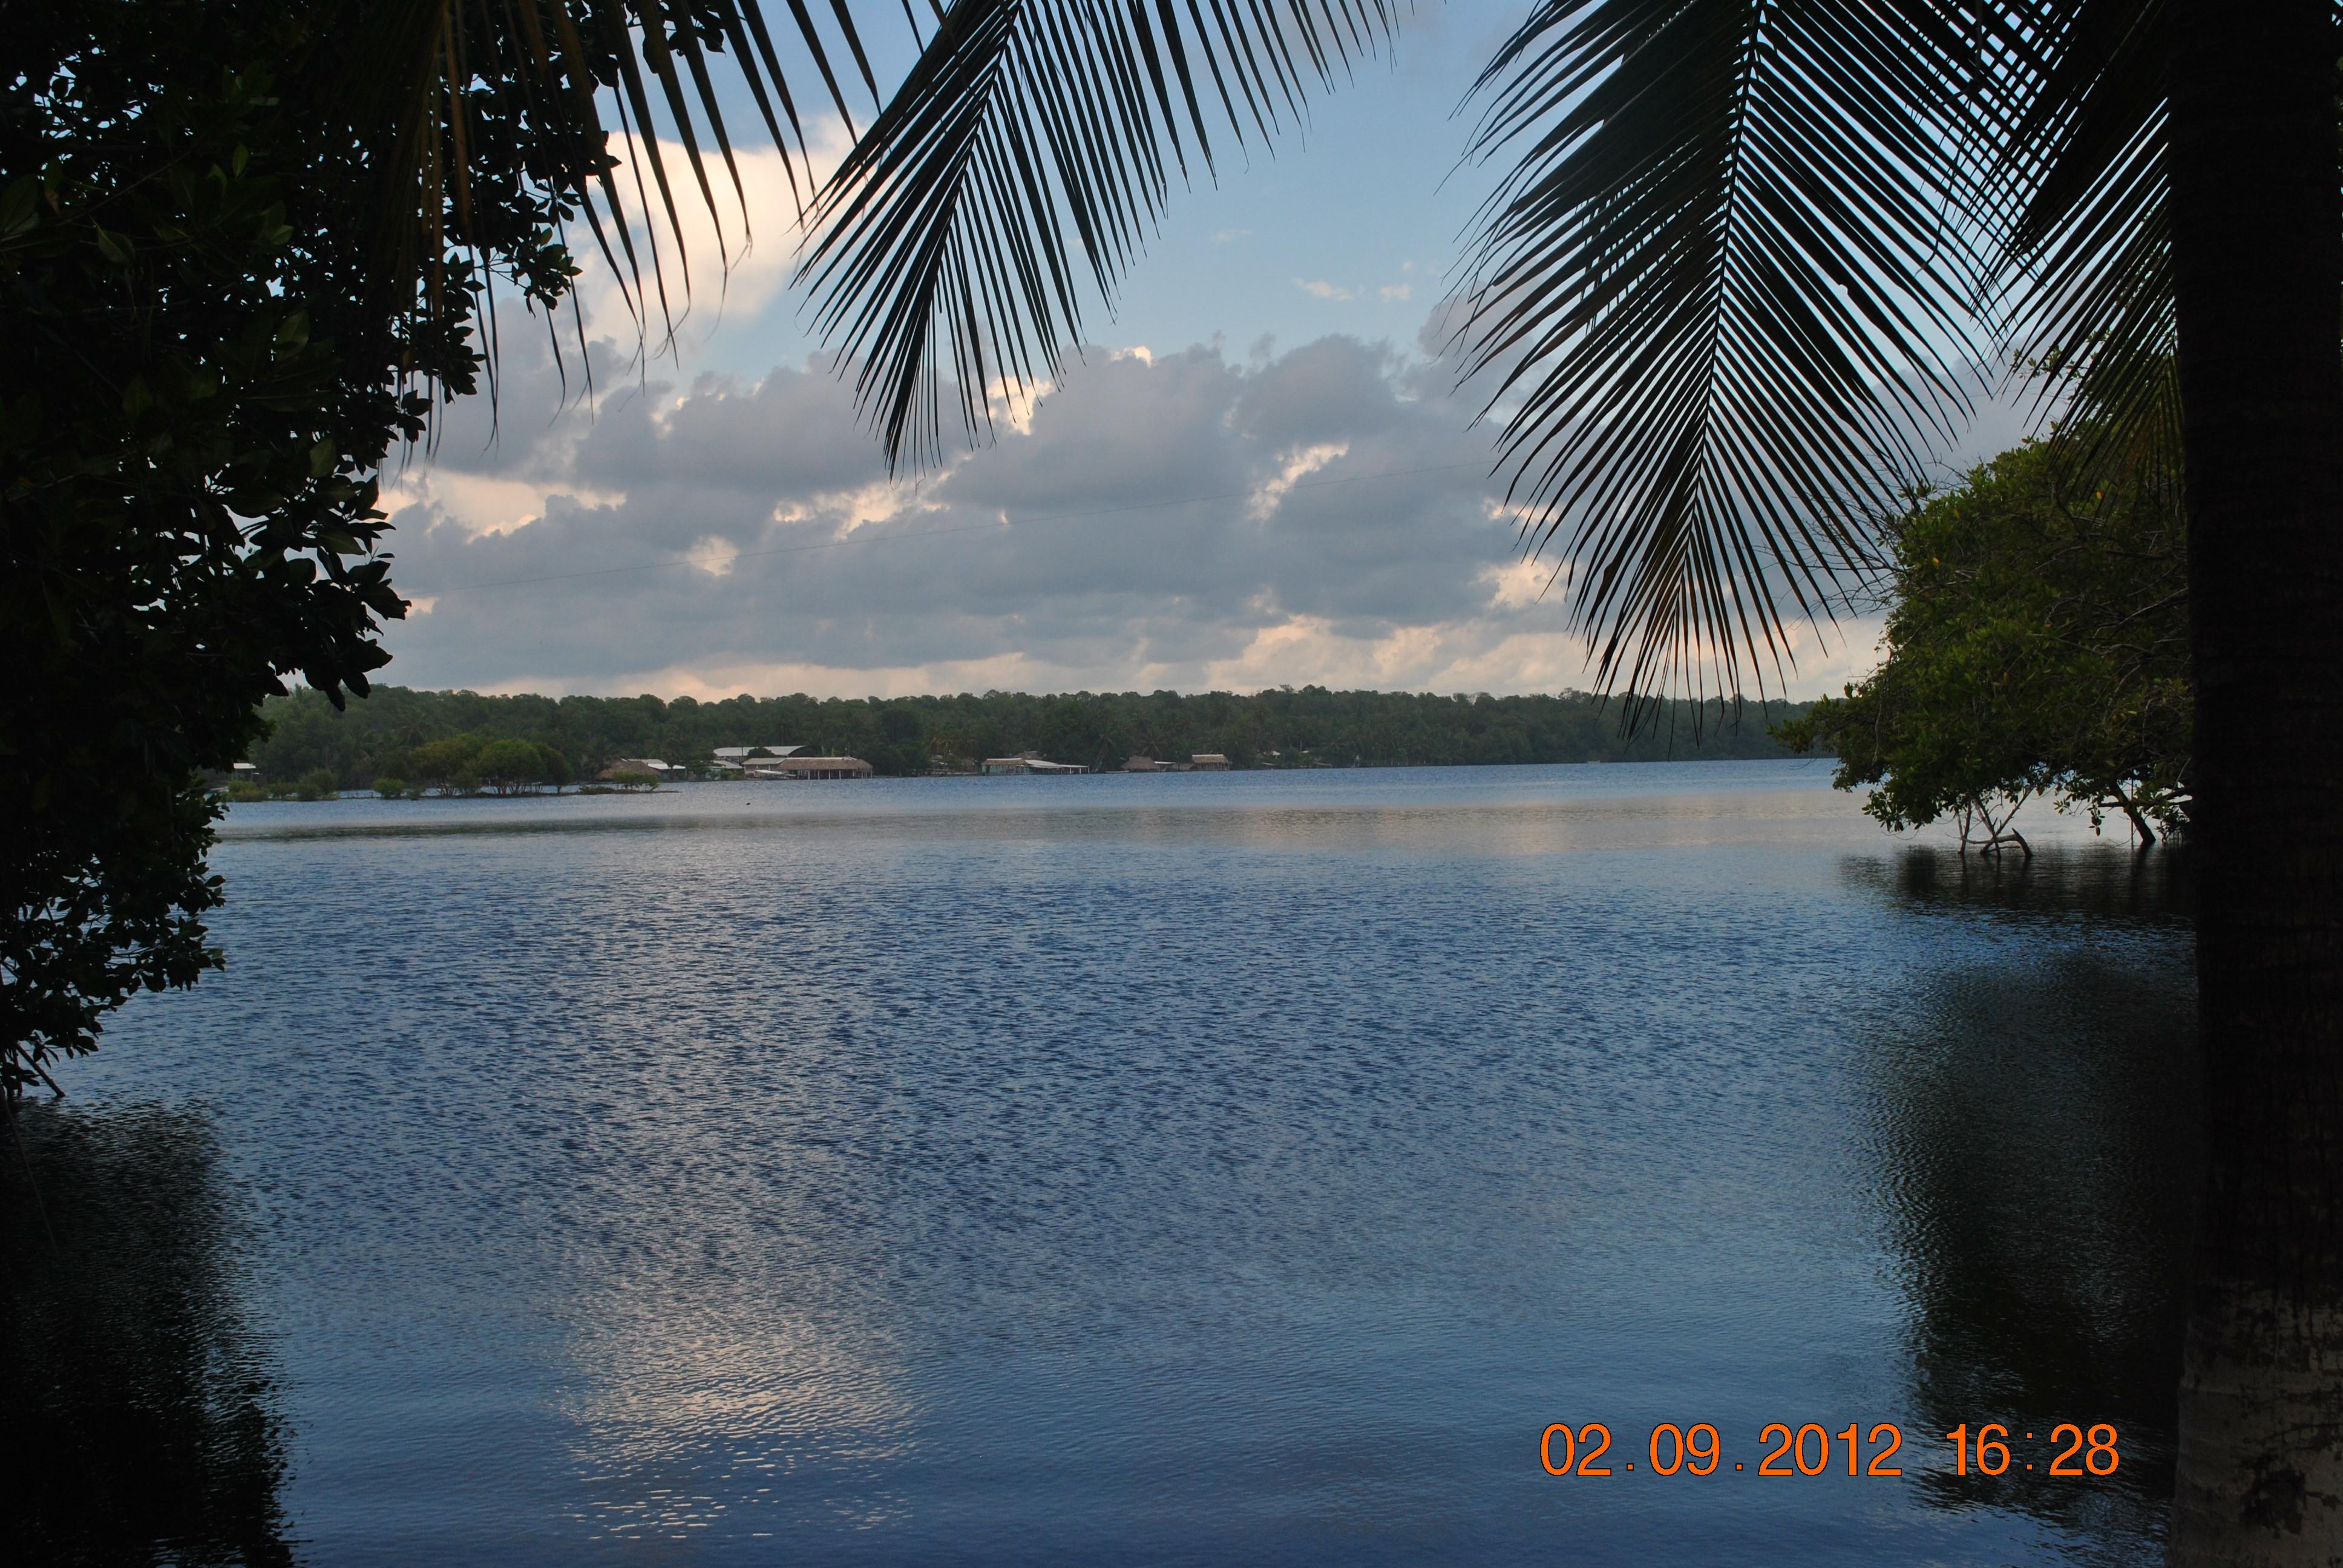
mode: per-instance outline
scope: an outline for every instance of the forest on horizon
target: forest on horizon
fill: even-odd
[[[1217,751],[1237,767],[1406,766],[1776,758],[1793,755],[1772,738],[1768,727],[1805,713],[1807,703],[1660,705],[1625,735],[1621,704],[1586,692],[1503,697],[1282,688],[1254,693],[989,693],[859,699],[741,696],[707,703],[689,698],[496,696],[380,686],[338,712],[322,694],[304,688],[264,705],[267,731],[247,756],[267,779],[287,779],[328,770],[341,788],[367,788],[380,776],[409,777],[407,759],[418,747],[454,737],[524,740],[558,749],[581,779],[624,758],[650,757],[680,764],[707,759],[719,746],[801,746],[813,754],[860,756],[881,774],[910,775],[1031,750],[1051,760],[1112,769],[1134,753],[1174,761]]]

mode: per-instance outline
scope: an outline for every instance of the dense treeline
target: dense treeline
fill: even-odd
[[[381,687],[341,712],[307,689],[266,704],[270,733],[249,756],[267,778],[285,781],[327,769],[345,788],[367,788],[384,775],[411,780],[429,774],[428,748],[454,739],[524,741],[558,752],[578,777],[588,779],[620,758],[653,757],[682,764],[708,759],[717,746],[804,746],[814,753],[860,756],[885,774],[910,774],[1031,749],[1052,760],[1112,769],[1134,753],[1182,761],[1194,752],[1222,752],[1238,767],[1473,764],[1760,758],[1787,755],[1765,727],[1803,712],[1803,705],[1776,704],[1738,715],[1682,704],[1629,738],[1620,734],[1620,709],[1587,693],[1500,698],[1282,688],[1250,696],[1169,692],[1035,696],[1014,693],[861,699],[739,697],[711,703],[685,699],[506,696]]]

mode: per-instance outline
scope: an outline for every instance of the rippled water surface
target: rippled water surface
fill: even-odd
[[[41,1453],[17,1488],[21,1535],[56,1560],[395,1563],[1974,1563],[2137,1561],[2161,1529],[2177,1346],[2172,1277],[2187,1220],[2191,975],[2177,870],[2046,816],[2031,868],[1963,864],[1941,840],[1893,840],[1796,762],[688,787],[649,797],[236,807],[219,852],[229,970],[192,993],[141,998],[22,1127],[41,1202],[11,1162],[5,1417]],[[1901,1477],[1824,1475],[1759,1476],[1771,1423],[1902,1427]],[[1547,1475],[1538,1436],[1551,1422],[1608,1423],[1612,1477]],[[2107,1479],[2051,1480],[2051,1427],[2116,1425],[2122,1465]],[[1659,1422],[1720,1430],[1718,1473],[1654,1475],[1647,1437]],[[2008,1424],[2011,1473],[1956,1477],[1943,1432]]]

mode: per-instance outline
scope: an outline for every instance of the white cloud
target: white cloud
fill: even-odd
[[[451,467],[417,468],[384,488],[380,505],[391,513],[417,505],[438,507],[460,527],[474,534],[504,534],[533,523],[543,515],[548,495],[557,491],[571,498],[604,505],[620,497],[565,480],[551,485],[540,480],[464,472]]]
[[[1566,584],[1567,564],[1523,556],[1484,572],[1483,580],[1490,586],[1493,604],[1508,610],[1527,608],[1555,594],[1557,589]]]
[[[710,535],[696,542],[684,555],[684,560],[712,576],[721,577],[729,574],[740,553],[739,547],[729,539]]]
[[[1148,353],[1092,348],[984,447],[920,477],[891,478],[839,379],[813,367],[782,367],[754,382],[705,376],[686,388],[643,383],[567,416],[542,343],[508,336],[500,441],[489,447],[476,407],[450,425],[437,461],[398,477],[394,575],[422,612],[392,631],[393,681],[498,690],[863,694],[971,689],[1252,689],[1292,681],[1421,689],[1547,690],[1586,682],[1585,646],[1568,628],[1567,577],[1545,589],[1553,564],[1523,561],[1486,442],[1443,380],[1386,347],[1335,336],[1237,364],[1213,347]],[[1870,661],[1872,630],[1822,643],[1795,627],[1801,690],[1835,686]]]
[[[1296,288],[1319,299],[1340,303],[1356,303],[1372,297],[1364,286],[1354,288],[1323,280],[1296,276],[1292,280]],[[1403,282],[1382,286],[1373,290],[1372,297],[1386,303],[1406,302],[1412,297],[1413,285]]]
[[[1274,514],[1283,498],[1300,481],[1348,452],[1348,442],[1323,442],[1297,448],[1286,454],[1275,471],[1259,485],[1251,502],[1251,511],[1255,519],[1265,520]]]
[[[671,317],[680,348],[704,347],[720,322],[753,320],[786,288],[804,234],[801,202],[819,181],[829,176],[852,143],[835,113],[808,119],[808,161],[794,167],[774,146],[735,145],[739,189],[713,148],[704,150],[714,209],[701,197],[681,143],[660,139],[659,156],[675,192],[678,223],[670,222],[647,166],[637,182],[634,148],[615,140],[610,150],[621,160],[612,176],[629,202],[630,230],[643,276],[639,299],[649,347],[657,356]],[[577,293],[590,331],[622,339],[633,339],[635,315],[628,301],[636,281],[614,270],[581,222],[571,237],[582,268]],[[656,254],[667,276],[665,306],[650,265]],[[647,207],[636,193],[649,193]]]
[[[1322,280],[1308,279],[1297,276],[1292,279],[1295,287],[1320,299],[1340,302],[1353,302],[1361,297],[1357,291]]]

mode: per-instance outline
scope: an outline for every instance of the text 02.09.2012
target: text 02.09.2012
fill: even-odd
[[[1642,1470],[1666,1477],[1684,1473],[1701,1476],[1735,1472],[1767,1476],[1821,1476],[1843,1468],[1847,1476],[1900,1476],[1905,1433],[1895,1422],[1853,1423],[1835,1431],[1822,1423],[1768,1422],[1760,1429],[1757,1451],[1730,1465],[1718,1428],[1714,1423],[1660,1423],[1652,1428],[1642,1461],[1614,1453],[1614,1432],[1600,1422],[1578,1425],[1553,1422],[1541,1432],[1538,1453],[1545,1472],[1555,1476],[1600,1477]],[[2113,1475],[2120,1464],[2117,1430],[2110,1423],[2060,1422],[2050,1427],[2046,1442],[2031,1429],[2016,1438],[2007,1425],[1991,1422],[1972,1429],[1966,1422],[1944,1434],[1955,1474],[2002,1475],[2014,1470],[2068,1479]]]

